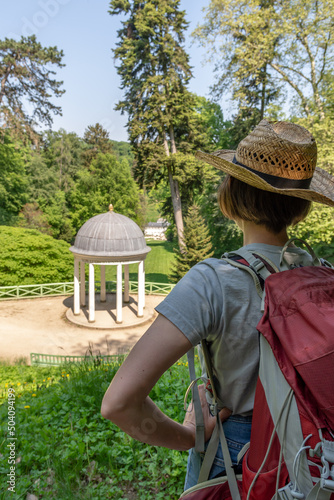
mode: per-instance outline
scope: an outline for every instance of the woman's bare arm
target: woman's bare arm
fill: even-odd
[[[128,434],[138,440],[153,445],[160,446],[183,451],[195,446],[195,430],[196,426],[193,405],[192,410],[187,412],[183,424],[177,423],[165,415],[148,396],[152,388],[164,372],[192,347],[191,343],[176,326],[160,314],[152,325],[134,347],[115,376],[104,396],[101,409],[102,415],[113,422]],[[205,440],[209,439],[212,433],[217,419],[211,416],[206,401],[204,386],[199,386],[199,391],[204,421],[205,433]],[[223,422],[232,412],[225,408],[220,411],[220,417]]]
[[[103,399],[101,410],[102,415],[113,422],[132,437],[148,444],[167,447],[172,449],[185,450],[193,447],[195,438],[193,425],[179,424],[163,414],[148,396],[152,388],[164,372],[192,347],[191,343],[176,326],[160,314],[155,321],[131,351],[115,376]]]

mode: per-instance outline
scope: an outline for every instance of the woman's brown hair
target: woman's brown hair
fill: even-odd
[[[307,216],[311,206],[311,202],[300,198],[292,197],[259,189],[245,183],[237,179],[227,175],[220,187],[218,193],[218,199],[221,211],[228,218],[233,220],[240,219],[246,221],[250,221],[260,225],[264,225],[268,231],[276,234],[289,226],[297,224]]]

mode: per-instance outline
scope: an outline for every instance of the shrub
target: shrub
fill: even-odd
[[[69,250],[70,245],[66,242],[61,240],[56,240],[50,236],[40,233],[39,231],[15,227],[0,226],[0,282],[1,286],[20,285],[50,283],[73,281],[73,256]]]

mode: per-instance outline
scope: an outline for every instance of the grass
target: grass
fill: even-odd
[[[106,364],[93,357],[92,362],[58,367],[14,366],[0,365],[0,385],[2,397],[15,389],[15,459],[15,494],[1,488],[0,499],[26,499],[28,493],[44,499],[93,499],[136,500],[167,499],[176,500],[183,490],[187,457],[186,453],[150,446],[133,440],[100,415],[100,406],[103,395],[119,366],[120,362]],[[180,422],[184,419],[183,399],[189,380],[187,363],[182,360],[167,371],[152,390],[151,397],[166,414]],[[0,423],[2,439],[0,443],[0,471],[4,479],[9,471],[8,459],[9,455],[8,406],[7,399],[3,399],[0,409]]]
[[[146,258],[145,263],[145,278],[146,282],[165,283],[170,283],[169,275],[174,258],[173,248],[175,247],[175,243],[166,241],[158,241],[150,240],[146,243],[151,249]],[[129,268],[130,281],[138,281],[138,264],[131,264]],[[116,280],[116,266],[106,266],[106,280]],[[100,274],[99,266],[96,266],[96,279],[99,280],[99,272]]]

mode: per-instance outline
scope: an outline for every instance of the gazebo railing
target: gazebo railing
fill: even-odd
[[[58,283],[14,286],[0,287],[0,300],[4,300],[42,297],[64,295],[72,295],[74,292],[74,282],[67,282],[65,283]],[[167,295],[175,285],[173,284],[163,283],[145,282],[145,294],[149,295]],[[106,292],[111,293],[116,292],[116,281],[106,281]],[[138,282],[133,281],[129,281],[129,293],[138,293]],[[100,282],[96,281],[95,284],[95,292],[100,293]],[[88,294],[88,281],[85,282],[86,291]]]

